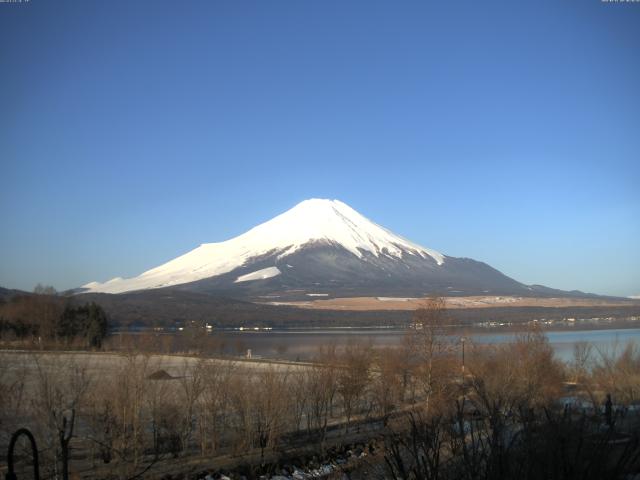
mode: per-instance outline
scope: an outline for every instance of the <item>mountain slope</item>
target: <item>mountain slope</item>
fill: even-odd
[[[441,266],[428,258],[406,255],[402,258],[394,258],[383,255],[376,256],[367,252],[359,258],[334,243],[316,242],[281,259],[275,254],[262,257],[225,274],[182,285],[176,285],[176,289],[205,293],[216,292],[229,296],[255,299],[261,297],[294,300],[316,297],[381,296],[423,296],[430,293],[453,295],[494,294],[499,295],[516,294],[521,295],[534,295],[534,290],[502,274],[486,264],[469,259],[447,257]],[[250,281],[240,281],[246,278],[276,268],[279,274]]]
[[[241,266],[249,264],[262,257],[273,256],[282,259],[311,244],[319,242],[339,246],[360,259],[367,253],[377,257],[382,255],[397,258],[408,255],[432,259],[438,266],[444,262],[444,256],[436,251],[422,247],[403,238],[370,221],[345,204],[339,201],[313,199],[304,201],[288,211],[264,223],[233,239],[224,242],[203,244],[190,252],[131,279],[115,278],[104,283],[93,282],[83,286],[86,291],[112,293],[118,293],[153,288],[160,288],[187,283],[227,273]]]
[[[288,211],[250,230],[244,234],[224,242],[203,244],[186,254],[130,279],[116,278],[104,283],[93,282],[83,286],[79,291],[94,293],[117,293],[173,287],[183,291],[220,294],[238,298],[267,298],[295,299],[317,296],[420,296],[431,293],[450,295],[493,294],[497,295],[546,296],[571,293],[535,286],[526,286],[506,276],[484,263],[470,259],[450,257],[409,241],[372,222],[342,202],[335,200],[312,199],[304,201]]]

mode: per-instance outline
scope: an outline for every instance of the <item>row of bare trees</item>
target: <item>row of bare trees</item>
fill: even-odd
[[[558,418],[557,408],[568,381],[573,382],[574,393],[591,401],[593,415],[602,417],[599,407],[609,392],[617,405],[631,405],[638,400],[640,385],[640,353],[634,345],[621,352],[596,352],[587,345],[578,344],[570,366],[558,361],[542,332],[534,330],[518,335],[511,344],[492,346],[467,344],[466,371],[461,370],[461,346],[445,330],[447,320],[442,303],[436,298],[416,313],[414,323],[400,348],[374,349],[370,345],[353,343],[341,349],[323,347],[312,364],[292,365],[244,362],[196,357],[173,357],[130,351],[117,355],[3,353],[0,374],[0,448],[16,428],[26,426],[33,430],[41,448],[42,470],[57,478],[68,478],[69,470],[127,479],[140,475],[157,463],[184,456],[211,458],[223,454],[248,455],[261,465],[285,449],[303,444],[322,451],[330,439],[358,433],[361,427],[377,426],[378,431],[385,432],[385,459],[395,478],[436,478],[444,459],[459,458],[447,467],[452,472],[468,468],[460,478],[496,478],[512,467],[507,462],[526,434],[540,442],[538,433],[575,420],[573,416]],[[543,417],[557,423],[540,423]]]
[[[210,457],[224,453],[239,454],[253,451],[263,464],[267,455],[293,444],[316,445],[321,451],[331,431],[336,434],[349,433],[363,422],[381,418],[385,422],[404,405],[419,401],[427,390],[419,385],[423,374],[407,349],[374,350],[371,346],[354,343],[339,351],[334,347],[322,348],[313,364],[293,365],[237,362],[199,357],[177,357],[129,352],[118,355],[46,353],[4,353],[2,363],[11,366],[0,375],[0,443],[5,445],[12,431],[25,425],[33,429],[42,449],[43,471],[65,479],[70,461],[75,470],[99,468],[122,479],[132,477],[162,459],[192,455]]]
[[[620,351],[603,352],[582,344],[576,345],[574,359],[566,366],[555,359],[546,339],[540,332],[530,332],[517,337],[515,343],[474,351],[464,381],[452,388],[445,389],[427,405],[422,403],[394,418],[384,435],[384,478],[426,480],[515,478],[561,480],[585,479],[590,480],[633,478],[640,470],[640,419],[637,393],[640,386],[640,353],[636,344],[629,344]]]
[[[467,364],[458,383],[449,379],[445,353],[450,347],[440,328],[440,312],[426,310],[418,313],[425,323],[416,326],[424,331],[416,337],[424,355],[421,360],[424,371],[423,386],[428,389],[423,400],[394,418],[383,435],[384,478],[425,480],[522,478],[527,479],[617,479],[631,477],[640,471],[640,350],[636,342],[603,350],[585,342],[575,344],[573,359],[566,364],[558,360],[542,331],[534,329],[516,335],[514,341],[508,344],[487,346],[471,345]]]

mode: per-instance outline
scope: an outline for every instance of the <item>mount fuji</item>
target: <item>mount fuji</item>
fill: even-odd
[[[181,256],[132,278],[115,278],[104,283],[91,282],[78,289],[78,293],[107,293],[116,294],[153,289],[172,289],[201,293],[211,293],[246,299],[296,299],[314,297],[385,296],[422,296],[435,293],[443,295],[483,295],[562,296],[585,295],[578,292],[565,292],[540,286],[526,286],[484,263],[466,258],[451,257],[412,242],[371,221],[339,200],[310,199],[235,238],[220,243],[206,243]]]

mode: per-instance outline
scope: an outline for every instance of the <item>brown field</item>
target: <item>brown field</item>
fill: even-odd
[[[635,300],[617,299],[608,300],[587,298],[542,298],[503,296],[471,296],[467,297],[446,297],[446,307],[451,309],[509,307],[593,307],[602,306],[611,307],[640,305],[640,301]],[[353,297],[349,298],[322,299],[305,301],[283,302],[267,302],[271,305],[287,305],[303,308],[323,310],[367,311],[376,310],[414,310],[420,307],[424,302],[425,298],[372,297],[371,297]]]

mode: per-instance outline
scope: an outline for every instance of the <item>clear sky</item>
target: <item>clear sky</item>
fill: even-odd
[[[617,295],[640,294],[640,3],[604,3],[599,0],[465,1],[241,1],[67,1],[35,0],[0,5],[0,286],[31,290],[38,281],[63,289],[116,276],[134,276],[204,243],[228,239],[310,197],[337,198],[396,233],[446,254],[480,259],[522,282]]]

